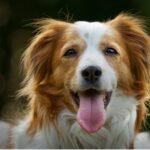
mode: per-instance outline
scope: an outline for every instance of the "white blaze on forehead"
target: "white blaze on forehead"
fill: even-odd
[[[78,21],[80,22],[76,22],[75,24],[78,32],[83,39],[85,39],[88,45],[98,45],[100,41],[100,40],[105,34],[109,34],[110,33],[110,29],[109,28],[105,23],[95,22],[90,22]]]
[[[85,41],[86,45],[86,47],[80,59],[77,69],[76,73],[77,75],[77,80],[79,84],[79,86],[81,86],[83,79],[81,75],[81,71],[89,66],[97,66],[101,68],[102,72],[101,81],[99,81],[101,85],[102,88],[105,89],[109,90],[113,88],[114,81],[115,83],[116,81],[116,77],[114,71],[107,61],[103,53],[103,50],[100,49],[100,45],[101,41],[105,35],[111,36],[112,34],[112,32],[109,26],[108,27],[105,23],[95,22],[89,23],[91,22],[85,22],[81,21],[75,23],[75,27],[77,31],[81,38]]]
[[[103,64],[106,68],[106,62],[104,57],[100,49],[100,43],[102,38],[107,34],[111,34],[109,27],[106,24],[97,22],[91,22],[93,23],[88,22],[84,22],[80,21],[75,23],[77,31],[80,36],[85,42],[87,47],[86,48],[82,56],[81,60],[82,64],[84,64],[85,67],[91,65],[100,65],[100,62],[102,62],[101,67],[101,69]],[[86,64],[85,62],[86,60]]]

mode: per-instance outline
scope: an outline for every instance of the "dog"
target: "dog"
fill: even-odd
[[[23,82],[23,88],[19,91],[19,96],[25,96],[29,101],[29,111],[24,120],[20,121],[18,125],[11,131],[11,146],[14,148],[43,148],[102,148],[134,148],[139,144],[134,145],[136,137],[141,128],[142,121],[145,119],[146,111],[145,103],[147,99],[149,86],[150,48],[150,42],[149,37],[144,28],[143,21],[132,14],[122,13],[113,19],[105,22],[96,22],[78,21],[74,23],[49,19],[41,20],[35,24],[38,28],[37,33],[26,50],[23,55],[23,66],[25,74],[25,78]]]

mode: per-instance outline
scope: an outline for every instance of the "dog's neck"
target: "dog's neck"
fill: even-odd
[[[118,94],[113,95],[110,103],[108,107],[107,108],[107,120],[103,128],[100,129],[99,132],[93,134],[89,134],[82,129],[79,125],[76,120],[76,115],[71,113],[68,109],[61,111],[57,119],[56,123],[52,123],[48,124],[39,131],[36,134],[33,138],[28,136],[25,130],[26,129],[28,128],[29,123],[25,123],[16,128],[18,133],[15,135],[16,139],[16,143],[18,143],[16,148],[26,147],[27,148],[129,148],[134,139],[135,131],[136,112],[137,100],[134,98],[130,96],[131,97],[122,95],[124,94],[116,93]],[[24,135],[24,141],[20,141],[20,136],[21,136]],[[30,138],[30,141],[26,140]],[[17,129],[20,128],[20,130]]]
[[[106,123],[102,129],[97,133],[93,134],[89,134],[82,130],[78,123],[76,121],[75,115],[70,113],[69,111],[65,110],[61,112],[58,118],[58,123],[56,127],[51,127],[48,132],[52,134],[47,134],[48,144],[51,148],[125,148],[130,147],[130,145],[134,138],[135,125],[136,117],[136,108],[137,102],[134,97],[124,96],[119,93],[118,93],[113,96],[110,104],[107,109],[107,119]]]

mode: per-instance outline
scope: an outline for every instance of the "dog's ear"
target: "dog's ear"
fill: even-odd
[[[125,14],[121,14],[114,19],[108,22],[112,27],[113,27],[120,33],[123,40],[125,44],[127,52],[129,56],[131,67],[131,71],[135,82],[133,84],[133,88],[138,95],[137,96],[138,99],[140,99],[145,96],[146,93],[144,92],[147,90],[149,81],[149,77],[150,73],[149,74],[150,68],[150,39],[148,35],[145,30],[145,26],[144,25],[143,20],[139,19],[136,17],[132,15],[127,14],[123,13]]]
[[[28,79],[32,77],[34,77],[36,82],[38,82],[38,83],[44,79],[44,77],[51,73],[51,59],[53,55],[56,45],[57,42],[63,32],[68,24],[68,23],[60,21],[53,20],[47,19],[48,20],[43,20],[36,23],[36,25],[38,25],[39,26],[37,31],[38,31],[36,36],[34,37],[29,46],[26,50],[23,55],[23,61],[24,69],[26,74],[26,78]]]

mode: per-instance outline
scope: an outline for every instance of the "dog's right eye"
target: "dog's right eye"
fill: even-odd
[[[65,52],[63,56],[66,57],[73,57],[77,56],[77,51],[75,49],[71,48],[72,49],[69,49]]]

